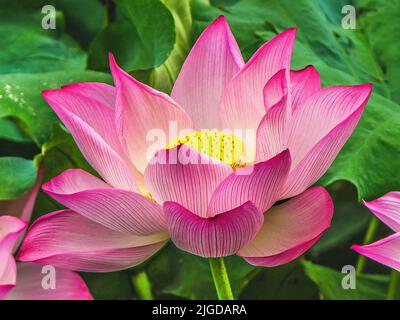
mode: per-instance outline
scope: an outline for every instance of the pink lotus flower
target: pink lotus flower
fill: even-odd
[[[321,87],[318,73],[312,66],[299,71],[290,71],[290,61],[296,29],[289,29],[276,36],[260,48],[245,65],[235,40],[224,18],[220,17],[205,30],[194,46],[184,64],[170,96],[142,84],[118,67],[111,55],[109,60],[116,87],[100,83],[81,83],[43,92],[44,97],[74,137],[81,151],[104,180],[81,170],[68,170],[43,186],[43,190],[69,209],[49,214],[37,220],[30,229],[19,254],[19,260],[53,264],[63,268],[86,271],[107,271],[127,268],[141,263],[160,249],[170,238],[179,248],[203,257],[217,257],[238,254],[252,264],[270,266],[286,263],[299,256],[318,240],[330,223],[333,212],[332,200],[322,187],[306,189],[318,180],[327,169],[356,126],[371,92],[371,85]],[[215,159],[214,151],[193,147],[193,140],[202,138],[201,129],[218,129],[215,137],[235,142],[223,154],[232,156],[231,162]],[[171,122],[180,130],[189,128],[197,132],[182,136],[173,134],[154,150],[154,141],[149,141],[148,133],[156,128],[169,134]],[[235,152],[239,139],[222,131],[226,128],[256,131],[256,139],[245,142],[244,153],[237,156]],[[189,155],[194,162],[182,163],[179,157]],[[276,200],[297,196],[272,208]],[[146,155],[150,148],[155,155],[150,162]]]
[[[352,249],[363,255],[390,267],[400,271],[400,192],[390,192],[375,200],[367,202],[363,201],[364,205],[382,221],[393,230],[397,233],[368,245],[361,246],[353,244]]]
[[[73,299],[93,299],[85,284],[78,274],[67,270],[56,269],[55,278],[56,289],[44,289],[42,286],[42,279],[46,276],[42,272],[42,266],[30,263],[16,263],[13,255],[18,247],[31,215],[34,204],[41,180],[41,173],[39,173],[38,181],[32,191],[15,200],[4,201],[0,201],[0,299],[22,300],[26,299],[31,300]],[[6,213],[11,213],[18,214],[19,217],[3,215]]]

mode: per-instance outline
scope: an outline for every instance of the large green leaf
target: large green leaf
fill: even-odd
[[[35,182],[37,173],[37,169],[34,161],[21,158],[17,157],[0,157],[0,200],[6,200],[13,199],[21,195],[27,191],[32,188]]]
[[[357,275],[356,280],[356,289],[344,289],[342,286],[342,279],[349,274],[346,273],[342,273],[326,267],[317,265],[310,262],[304,262],[304,268],[306,273],[310,278],[313,281],[318,285],[321,294],[324,299],[341,300],[368,300],[385,299],[388,285],[388,276],[380,275]]]
[[[3,5],[0,14],[0,47],[2,48],[0,52],[0,73],[33,73],[69,69],[77,69],[84,70],[86,63],[86,55],[72,38],[62,32],[64,23],[62,14],[58,12],[56,16],[56,29],[42,29],[42,20],[44,16],[41,12],[41,7],[40,2],[36,5],[31,7],[21,5],[16,7],[8,3]]]
[[[60,77],[57,86],[70,79],[70,75],[75,76],[78,71],[82,73],[86,65],[86,55],[72,38],[64,33],[64,20],[61,12],[56,12],[56,29],[42,29],[42,20],[47,12],[42,14],[42,6],[53,5],[58,9],[55,1],[33,1],[29,0],[17,1],[3,0],[0,15],[0,45],[2,49],[0,53],[0,75],[0,83],[4,87],[0,89],[0,137],[15,142],[25,142],[32,139],[40,145],[46,138],[46,133],[42,132],[51,128],[51,124],[42,123],[45,108],[41,108],[39,103],[40,91],[46,88],[47,77],[50,83],[57,81],[53,78]],[[56,74],[50,74],[42,75],[45,71],[67,70]],[[37,124],[35,117],[39,113],[39,120]],[[38,128],[43,125],[43,130]]]
[[[245,286],[240,295],[240,299],[264,299],[268,300],[291,299],[318,299],[318,289],[312,281],[306,276],[302,267],[297,261],[282,266],[271,268],[259,268],[254,276],[249,279],[249,283]]]
[[[106,7],[103,5],[101,0],[87,0],[83,1],[79,0],[57,0],[56,8],[62,11],[65,17],[65,30],[75,38],[85,48],[86,48],[103,26]]]
[[[168,93],[170,92],[182,66],[187,54],[189,53],[192,41],[192,21],[190,9],[190,0],[163,0],[163,2],[170,11],[174,18],[176,37],[176,41],[173,50],[166,61],[158,67],[148,70],[136,72],[134,74],[137,78],[157,89]]]
[[[78,82],[89,81],[110,82],[110,76],[105,74],[92,71],[57,71],[53,72],[32,74],[14,74],[0,75],[0,117],[11,116],[18,118],[23,122],[27,133],[36,144],[41,145],[49,139],[51,134],[52,125],[56,118],[54,113],[41,96],[41,91],[53,88],[58,88],[63,85]]]
[[[400,57],[398,47],[398,36],[400,33],[400,0],[389,1],[365,0],[356,1],[357,7],[361,9],[363,13],[360,17],[359,22],[366,34],[369,42],[375,53],[375,56],[379,63],[385,71],[385,81],[387,81],[389,86],[389,94],[396,102],[400,101],[400,74],[398,71],[400,68]]]
[[[2,117],[4,118],[0,118],[0,139],[4,139],[16,142],[27,142],[31,140],[29,138],[18,125],[17,121],[16,121],[10,117]]]
[[[169,54],[172,50],[175,42],[174,21],[172,16],[168,9],[158,0],[137,0],[133,1],[127,0],[116,0],[117,5],[122,12],[135,27],[141,44],[145,52],[148,63],[152,66],[157,66],[166,60]]]
[[[116,0],[117,6],[123,16],[107,26],[98,34],[90,46],[88,62],[90,68],[97,70],[108,70],[108,53],[112,52],[121,66],[127,70],[144,70],[159,66],[166,60],[173,49],[175,41],[175,34],[174,21],[172,15],[166,7],[160,0],[137,0],[133,1],[123,0]]]

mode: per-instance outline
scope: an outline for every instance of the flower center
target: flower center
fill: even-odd
[[[201,131],[193,132],[187,135],[182,136],[178,138],[173,142],[168,144],[167,149],[170,149],[182,144],[186,145],[212,158],[217,159],[229,165],[234,169],[245,166],[244,160],[245,150],[243,141],[236,136],[230,133],[222,131]]]

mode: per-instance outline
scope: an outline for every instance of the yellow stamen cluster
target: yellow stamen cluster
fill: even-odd
[[[245,150],[243,141],[236,136],[230,133],[222,131],[197,131],[184,136],[179,137],[176,141],[168,144],[167,148],[170,149],[182,144],[189,146],[198,151],[207,155],[212,158],[217,159],[231,166],[235,169],[245,165],[241,161],[244,157]]]

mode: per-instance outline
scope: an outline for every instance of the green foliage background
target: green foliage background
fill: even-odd
[[[111,82],[107,59],[108,52],[113,52],[121,66],[139,79],[165,92],[170,91],[186,55],[202,30],[219,15],[225,14],[246,60],[263,43],[286,28],[295,26],[299,29],[291,68],[297,69],[313,64],[319,71],[324,85],[374,83],[374,91],[359,126],[334,163],[319,183],[327,187],[334,199],[335,213],[332,227],[304,257],[285,266],[274,268],[260,268],[249,265],[237,257],[228,257],[227,264],[235,295],[243,299],[385,299],[390,270],[373,262],[367,264],[367,274],[357,277],[357,290],[342,290],[342,265],[356,265],[357,255],[348,248],[354,243],[361,243],[372,215],[359,202],[360,198],[372,199],[394,190],[400,190],[399,158],[400,144],[400,61],[398,36],[400,32],[400,1],[370,0],[177,0],[56,0],[0,0],[0,200],[12,199],[26,192],[34,183],[40,162],[46,167],[46,181],[66,169],[79,167],[93,172],[80,153],[71,137],[41,97],[41,91],[70,83],[86,81]],[[156,298],[198,299],[216,299],[207,260],[179,251],[170,244],[157,255],[140,267],[125,271],[106,274],[83,274],[94,296],[100,299],[131,299],[137,297],[131,282],[131,275],[143,268],[148,272]],[[341,28],[342,7],[351,3],[357,10],[357,27],[354,31]],[[43,30],[41,7],[53,4],[57,10],[56,30]],[[40,192],[34,214],[36,218],[61,206]],[[376,238],[389,232],[380,225]]]

